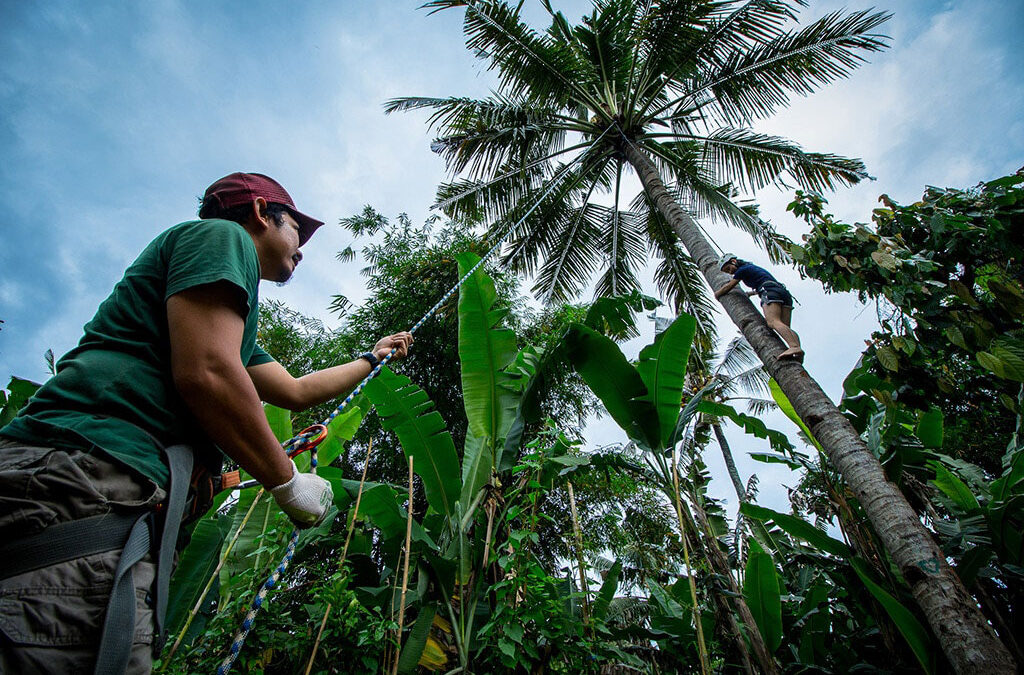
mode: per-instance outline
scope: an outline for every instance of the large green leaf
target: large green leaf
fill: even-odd
[[[3,405],[0,409],[0,427],[4,426],[17,415],[18,411],[26,404],[31,396],[39,389],[40,385],[32,381],[12,376],[7,386],[8,395],[0,394],[0,401]]]
[[[769,387],[773,398],[776,402],[782,412],[802,430],[808,439],[820,450],[822,450],[820,443],[816,440],[810,430],[796,412],[788,398],[773,377],[769,382]]]
[[[368,519],[380,532],[382,539],[387,540],[398,537],[404,538],[406,529],[407,511],[401,504],[393,487],[381,483],[365,482],[359,508],[359,517]],[[326,467],[319,474],[332,483],[336,491],[348,494],[353,504],[359,489],[359,481],[343,479],[341,469],[333,467]],[[421,541],[433,549],[438,548],[433,539],[422,526],[414,518],[412,528],[413,541]]]
[[[739,412],[729,405],[710,401],[703,401],[697,406],[700,412],[718,417],[726,417],[742,428],[745,432],[759,438],[768,440],[775,451],[780,452],[792,452],[794,448],[785,434],[779,431],[770,429],[759,419]]]
[[[403,674],[414,673],[425,648],[437,607],[423,605],[420,609],[406,642],[402,648],[398,664],[398,672]]]
[[[284,442],[292,437],[292,424],[290,411],[270,404],[264,404],[264,411],[269,425],[275,436],[280,442]]]
[[[769,652],[774,652],[782,642],[782,620],[780,587],[774,564],[770,556],[762,550],[756,541],[751,539],[744,578],[743,592],[751,612],[761,633]]]
[[[628,437],[644,447],[654,449],[661,447],[657,412],[650,402],[642,399],[648,392],[639,373],[626,359],[614,341],[580,324],[572,324],[565,337],[569,360],[588,386],[601,401],[611,416],[626,433]]]
[[[943,415],[940,409],[933,407],[929,410],[921,413],[915,430],[915,434],[926,448],[941,448],[943,441]]]
[[[467,440],[463,471],[463,494],[472,499],[476,491],[489,477],[490,468],[499,462],[504,440],[514,419],[519,401],[514,384],[514,377],[503,371],[516,357],[517,350],[515,336],[511,330],[497,327],[507,310],[494,308],[497,295],[493,281],[479,269],[461,285],[458,305],[459,321],[459,352],[464,402],[468,421]],[[465,276],[481,258],[471,253],[463,253],[457,257],[460,277]],[[466,466],[483,467],[489,462],[487,477],[476,473],[467,474]],[[467,456],[471,445],[475,452],[487,452],[489,461]]]
[[[608,610],[617,590],[622,568],[622,563],[617,560],[609,569],[595,600],[592,616],[596,622],[603,622],[607,616]]]
[[[938,651],[938,647],[933,643],[927,630],[909,610],[880,586],[871,580],[865,563],[858,558],[851,561],[854,570],[869,591],[882,606],[907,642],[924,671],[929,674],[934,672],[935,668],[934,654]]]
[[[674,431],[679,413],[688,358],[696,329],[696,321],[689,314],[680,314],[666,330],[656,336],[654,342],[641,350],[636,368],[646,387],[648,393],[640,399],[649,401],[655,408],[659,422],[659,442],[662,447],[666,446]]]
[[[414,471],[421,477],[428,503],[436,512],[451,516],[461,489],[458,458],[454,444],[443,420],[426,393],[405,376],[395,374],[385,366],[376,377],[367,384],[364,391],[381,416],[383,427],[396,433],[407,456],[414,457]]]
[[[635,314],[642,311],[654,309],[662,303],[651,297],[642,294],[634,289],[630,294],[611,297],[602,297],[595,299],[589,308],[583,323],[587,326],[614,339],[622,340],[639,336],[639,332],[636,327]]]
[[[928,464],[935,470],[936,476],[933,483],[937,487],[958,506],[966,512],[970,512],[980,507],[978,500],[969,487],[939,461],[929,459]]]
[[[258,559],[251,557],[260,549],[267,546],[269,555],[260,554],[258,560],[262,566],[277,556],[278,549],[283,548],[284,540],[271,541],[264,535],[286,518],[268,494],[254,488],[239,491],[232,518],[231,533],[237,532],[258,495],[259,500],[245,524],[220,572],[220,582],[223,590],[229,590],[233,585],[245,580],[244,572],[252,569]],[[283,442],[292,437],[291,412],[266,403],[264,410],[269,425],[278,441]],[[255,570],[259,575],[263,570]]]
[[[177,633],[184,623],[188,614],[199,599],[199,593],[203,590],[219,560],[222,546],[231,526],[231,518],[222,517],[218,518],[204,518],[197,523],[192,533],[189,544],[182,552],[170,583],[166,621],[165,626],[172,635]],[[210,594],[215,593],[212,587]]]
[[[464,446],[462,474],[462,489],[460,497],[460,501],[464,510],[469,509],[479,491],[489,481],[493,467],[493,455],[488,450],[489,439],[474,436],[467,434]]]
[[[323,467],[328,466],[344,452],[345,442],[352,440],[358,430],[369,404],[361,394],[349,404],[344,411],[332,420],[328,426],[328,435],[318,447],[318,466]],[[308,470],[309,462],[308,453],[304,453],[296,459],[296,464],[301,471]]]
[[[791,515],[783,514],[767,508],[751,503],[745,503],[740,505],[740,512],[749,517],[761,521],[771,520],[780,528],[792,536],[805,541],[817,548],[837,556],[847,558],[852,555],[851,549],[844,543],[829,536],[801,518]]]

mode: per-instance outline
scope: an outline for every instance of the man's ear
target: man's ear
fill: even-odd
[[[249,221],[258,231],[270,226],[271,217],[267,213],[267,202],[263,197],[258,197],[251,203],[251,211],[249,215]]]

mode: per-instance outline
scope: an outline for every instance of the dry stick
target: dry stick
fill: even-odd
[[[404,619],[406,594],[407,590],[413,516],[413,485],[413,457],[409,455],[409,489],[407,523],[404,564],[399,612],[395,658],[393,665],[392,675],[397,675],[399,659],[401,648],[401,637]]]
[[[222,555],[216,567],[184,624],[163,664],[161,671],[165,670],[170,661],[183,639],[187,631],[198,612],[226,560],[253,512],[257,504],[264,493],[265,489],[261,488],[254,499],[235,534]]]
[[[706,675],[710,672],[707,655],[707,650],[703,633],[696,592],[696,588],[693,571],[690,561],[688,546],[686,536],[686,529],[682,513],[678,469],[678,443],[673,450],[673,482],[675,501],[675,506],[680,527],[680,538],[683,546],[684,558],[687,570],[692,603],[694,621],[698,639],[698,643],[702,672]]]
[[[348,547],[354,530],[355,521],[358,517],[360,503],[373,445],[372,437],[370,440],[358,491],[352,519],[349,524],[346,539],[344,545],[342,554],[338,564],[339,569],[343,569],[344,564],[346,560]],[[329,601],[326,606],[319,630],[305,670],[304,675],[308,675],[311,671],[317,650],[319,646],[323,631],[329,615],[332,610],[332,605]]]
[[[584,570],[582,537],[579,529],[576,505],[572,483],[567,481],[568,492],[570,503],[573,526],[577,547],[577,554],[581,587],[583,594],[583,616],[584,624],[588,624],[590,616],[589,603],[589,590]]]

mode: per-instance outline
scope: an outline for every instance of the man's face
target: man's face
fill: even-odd
[[[272,216],[266,216],[270,222],[270,227],[264,231],[262,251],[260,256],[261,276],[265,280],[283,283],[289,280],[302,257],[299,247],[299,225],[290,214],[286,213],[280,215],[282,225],[277,225]]]
[[[731,260],[722,265],[721,271],[731,275],[735,273],[737,269],[737,266],[735,260]]]

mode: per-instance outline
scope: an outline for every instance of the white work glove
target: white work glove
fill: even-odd
[[[292,460],[293,475],[290,480],[269,490],[284,513],[289,516],[297,528],[301,529],[316,526],[322,523],[328,512],[333,500],[333,491],[329,481],[310,473],[300,473]]]

